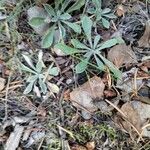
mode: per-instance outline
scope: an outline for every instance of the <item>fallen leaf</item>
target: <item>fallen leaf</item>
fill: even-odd
[[[87,150],[87,148],[83,146],[75,144],[75,146],[74,144],[71,148],[71,150]]]
[[[141,131],[140,126],[141,128],[141,122],[140,117],[137,111],[133,108],[131,103],[128,102],[126,103],[121,107],[121,111],[124,113],[128,120],[129,121],[134,125],[139,132]],[[130,132],[131,130],[131,126],[125,121],[123,121],[122,124],[126,131]]]
[[[94,141],[92,142],[87,142],[86,144],[86,148],[89,150],[94,150],[95,148],[95,142]]]
[[[127,46],[126,44],[120,44],[118,45],[117,45],[110,49],[109,53],[108,51],[108,56],[107,56],[110,61],[113,62],[119,69],[123,64],[127,65],[131,63],[136,63],[137,61],[136,55],[134,53],[131,48],[131,46]]]
[[[70,99],[70,89],[68,89],[64,92],[63,97],[63,99],[67,101]]]
[[[146,26],[146,27],[145,31],[143,35],[138,42],[139,47],[149,48],[150,46],[150,21],[147,21]]]
[[[44,119],[45,118],[47,113],[45,108],[41,106],[40,105],[37,109],[37,114],[38,116],[42,116],[43,118],[41,119]]]
[[[59,87],[55,84],[48,82],[47,83],[48,87],[50,91],[50,92],[58,94],[59,92]]]
[[[126,12],[123,6],[124,5],[118,5],[116,11],[117,14],[120,18],[120,16],[124,16],[125,12]]]
[[[113,97],[117,96],[117,93],[113,90],[106,90],[105,89],[104,94],[106,98]]]
[[[88,80],[90,81],[88,81],[82,85],[78,88],[74,89],[70,94],[70,99],[75,107],[79,108],[83,110],[85,109],[89,111],[89,112],[93,112],[97,110],[97,108],[93,103],[93,99],[97,99],[95,98],[101,99],[103,97],[103,93],[105,86],[103,82],[100,77],[95,76],[92,78]]]
[[[0,78],[0,91],[2,91],[4,89],[6,80],[4,78]]]
[[[142,133],[142,136],[145,137],[150,137],[150,131],[146,128],[142,129],[143,125],[144,127],[146,123],[147,125],[147,120],[150,119],[150,105],[143,103],[139,101],[131,101],[133,102],[128,102],[126,103],[121,107],[121,111],[125,114],[127,118],[126,118],[129,122],[133,124],[139,132],[140,133]],[[132,132],[131,126],[125,121],[122,121],[122,124],[125,130],[129,132]]]

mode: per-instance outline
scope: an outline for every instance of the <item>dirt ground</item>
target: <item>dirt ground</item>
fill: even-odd
[[[0,3],[0,150],[150,150],[150,50],[150,0],[144,0],[65,0],[1,0]]]

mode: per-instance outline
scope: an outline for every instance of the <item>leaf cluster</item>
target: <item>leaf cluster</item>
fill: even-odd
[[[84,42],[81,42],[77,39],[72,39],[71,42],[73,46],[73,48],[64,44],[60,43],[56,44],[55,47],[56,48],[61,49],[65,54],[69,55],[82,54],[82,58],[81,58],[79,63],[76,65],[75,70],[76,68],[76,73],[81,73],[85,71],[87,67],[87,66],[92,59],[93,58],[94,58],[97,66],[100,70],[104,71],[106,70],[106,66],[113,72],[116,77],[120,77],[121,75],[120,71],[119,71],[113,63],[108,60],[101,54],[103,49],[109,48],[119,43],[122,43],[123,41],[122,39],[118,38],[113,38],[104,42],[101,42],[101,38],[100,35],[96,35],[93,39],[92,32],[93,21],[89,18],[90,17],[84,16],[81,21],[82,22],[82,26],[84,33],[85,37]]]
[[[28,84],[24,92],[24,94],[27,94],[32,91],[32,90],[34,86],[34,85],[38,85],[40,88],[40,90],[44,95],[47,91],[47,86],[45,82],[48,75],[53,76],[57,76],[59,72],[58,68],[57,67],[53,67],[53,63],[52,63],[45,72],[44,68],[46,67],[42,59],[43,53],[41,50],[38,55],[38,60],[36,64],[37,65],[34,65],[32,59],[28,56],[23,54],[23,58],[24,58],[27,64],[27,65],[22,64],[24,63],[19,62],[20,66],[20,69],[28,73],[29,73],[29,77],[27,79]]]
[[[58,30],[59,30],[59,41],[65,37],[66,33],[68,28],[71,28],[74,32],[79,33],[81,33],[81,26],[74,22],[72,22],[72,18],[73,19],[70,13],[81,8],[84,5],[85,1],[86,0],[78,0],[74,3],[68,8],[71,2],[71,0],[55,0],[55,1],[54,5],[44,4],[44,7],[48,15],[46,18],[40,17],[35,17],[30,20],[29,23],[31,26],[36,27],[41,25],[45,23],[49,23],[50,25],[50,27],[43,37],[42,42],[42,46],[43,48],[47,48],[51,46],[53,44],[55,32]]]

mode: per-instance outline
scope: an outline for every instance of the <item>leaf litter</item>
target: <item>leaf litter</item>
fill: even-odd
[[[103,71],[107,72],[109,77],[105,79],[105,74],[89,67],[86,71],[90,76],[87,80],[84,73],[74,74],[74,67],[77,63],[75,57],[80,55],[73,57],[67,55],[60,49],[53,46],[46,49],[40,47],[41,39],[39,36],[44,35],[49,28],[51,24],[57,18],[49,17],[42,4],[51,4],[51,1],[38,1],[35,6],[32,5],[26,8],[25,13],[30,24],[31,20],[40,25],[38,27],[32,26],[33,31],[28,25],[26,32],[22,32],[24,27],[18,27],[18,33],[12,31],[13,27],[9,26],[12,22],[6,23],[7,27],[7,31],[4,30],[3,35],[5,38],[9,33],[12,41],[6,42],[4,38],[0,39],[0,54],[1,58],[8,69],[6,74],[5,69],[0,67],[0,113],[1,128],[0,140],[7,149],[21,149],[26,148],[38,149],[42,148],[51,149],[66,149],[79,150],[110,149],[125,148],[129,149],[133,146],[129,144],[132,143],[137,146],[142,147],[144,143],[138,142],[150,137],[149,128],[149,112],[150,108],[149,96],[150,98],[149,90],[150,86],[149,75],[149,52],[150,42],[149,22],[146,18],[148,16],[144,2],[134,1],[131,6],[127,1],[116,2],[115,10],[111,5],[112,0],[108,2],[102,2],[103,17],[102,21],[103,25],[97,28],[93,25],[91,29],[91,35],[90,43],[83,41],[85,45],[92,44],[91,41],[95,36],[95,45],[98,38],[103,39],[105,44],[105,36],[99,37],[100,30],[107,34],[107,40],[112,37],[116,37],[120,36],[124,39],[125,43],[120,44],[111,46],[105,45],[102,53],[95,53],[102,57],[98,58],[101,63],[99,66],[103,65]],[[65,29],[60,25],[55,31],[53,41],[49,33],[45,39],[49,39],[48,44],[56,43],[60,40],[64,45],[70,42],[72,38],[76,39],[76,34],[75,36],[69,28],[64,28],[69,32],[65,35]],[[11,50],[16,49],[14,59],[18,56],[21,63],[28,67],[27,69],[31,73],[23,72],[19,72],[16,68],[17,62],[13,67],[9,60],[13,53],[9,56]],[[38,75],[39,79],[43,79],[34,84],[29,87],[29,94],[22,94],[25,84],[26,79],[34,73]],[[112,73],[117,68],[122,71],[120,78],[115,80],[107,67],[112,68]],[[44,56],[42,58],[39,56],[43,63],[36,65],[37,55],[33,55],[42,50]],[[75,21],[79,26],[80,24],[78,11],[74,11],[72,21]],[[53,60],[52,64],[57,66],[60,70],[60,76],[55,66],[51,68],[51,74],[47,76],[47,70]],[[76,8],[82,8],[84,1],[72,2]],[[90,7],[96,8],[90,2],[88,15],[93,14],[95,10]],[[34,20],[35,17],[42,17],[46,18],[45,23],[41,24],[40,20]],[[111,126],[120,132],[116,135],[107,127]],[[9,13],[5,14],[5,10],[0,19],[6,21]],[[112,19],[111,17],[115,18],[111,11],[111,6],[116,13],[118,19]],[[15,69],[9,83],[8,81],[11,68]],[[21,35],[19,40],[15,39],[15,34]],[[81,68],[76,69],[86,69],[82,60]],[[18,22],[28,22],[23,17]],[[71,17],[67,14],[64,14],[63,19]],[[41,75],[39,72],[42,64],[43,68]],[[131,136],[121,135],[124,132]],[[39,70],[35,71],[36,66],[39,66]],[[79,36],[79,42],[84,38]],[[14,3],[11,7],[18,7]],[[105,5],[110,8],[103,9]],[[70,11],[73,7],[67,7]],[[90,19],[93,21],[94,19],[91,15]],[[138,50],[142,56],[139,57]],[[52,55],[53,59],[47,56]],[[92,57],[91,62],[95,62]],[[16,137],[12,141],[12,136]],[[138,141],[136,145],[133,141]],[[65,37],[60,39],[61,35]],[[104,47],[99,43],[98,47],[100,46]],[[93,130],[89,131],[91,126]],[[105,29],[110,26],[109,30]],[[132,141],[128,142],[131,137]],[[7,11],[11,11],[10,7]],[[23,56],[26,61],[24,63]],[[20,85],[20,81],[24,86]],[[38,35],[35,35],[34,30]],[[84,126],[80,127],[81,123]],[[69,23],[66,24],[70,27]],[[87,30],[86,34],[90,31]],[[111,21],[109,22],[109,16]],[[125,142],[128,144],[123,144]]]

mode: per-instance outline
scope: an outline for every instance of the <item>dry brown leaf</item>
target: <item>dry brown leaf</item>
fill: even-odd
[[[0,78],[0,91],[2,91],[3,90],[5,86],[5,81],[7,81],[3,78]]]
[[[132,123],[140,133],[141,122],[140,117],[137,111],[132,107],[131,103],[128,102],[126,103],[121,107],[121,111],[127,116],[128,121]],[[129,131],[131,128],[131,126],[125,121],[122,122],[122,123],[125,129],[129,132]]]
[[[122,16],[124,16],[125,12],[126,12],[123,6],[124,5],[118,5],[117,8],[116,12],[119,17]]]
[[[127,118],[126,119],[135,126],[135,127],[139,132],[139,133],[143,132],[142,136],[144,137],[147,136],[145,137],[150,137],[150,132],[146,127],[143,131],[142,128],[145,124],[146,124],[148,119],[150,119],[150,105],[143,103],[139,101],[131,101],[133,102],[128,103],[130,102],[125,103],[121,108],[121,111],[125,114]],[[131,132],[131,127],[126,121],[122,121],[122,124],[125,130],[131,133],[132,131]]]
[[[109,53],[108,51],[108,56],[107,56],[110,61],[113,62],[119,69],[123,64],[127,65],[131,63],[135,63],[137,62],[136,57],[136,56],[133,51],[132,52],[131,46],[127,46],[126,44],[119,44],[121,45],[117,45],[110,49]]]
[[[143,47],[147,48],[145,47],[149,48],[150,46],[150,21],[147,21],[146,26],[146,27],[145,31],[143,35],[138,42],[139,47]]]
[[[71,150],[87,150],[87,148],[83,146],[79,145],[78,146],[77,144],[73,146],[72,145]]]
[[[94,150],[95,148],[95,142],[94,141],[92,142],[87,142],[86,144],[86,148],[89,150]]]
[[[70,89],[67,89],[65,92],[64,90],[63,99],[67,101],[70,100]]]
[[[104,94],[107,99],[109,97],[113,97],[117,96],[117,94],[114,90],[110,89],[111,90],[106,90],[105,89]]]
[[[93,112],[97,110],[97,108],[93,103],[93,99],[97,98],[100,99],[103,97],[103,93],[105,86],[103,82],[100,77],[95,76],[88,81],[82,85],[78,88],[74,89],[70,94],[70,99],[75,107],[88,110],[88,111]]]

